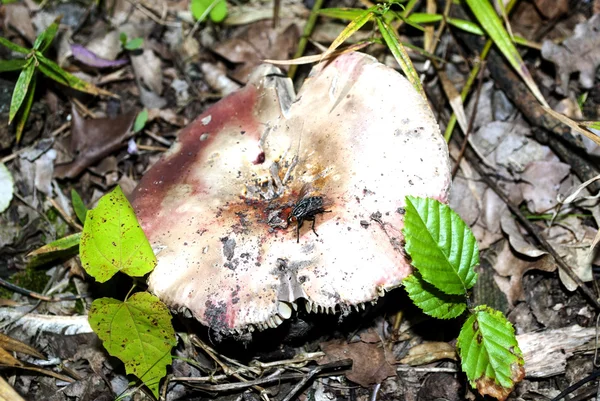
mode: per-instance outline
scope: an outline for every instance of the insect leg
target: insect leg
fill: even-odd
[[[304,219],[300,218],[297,218],[297,243],[299,243],[299,231],[302,225],[303,225]]]

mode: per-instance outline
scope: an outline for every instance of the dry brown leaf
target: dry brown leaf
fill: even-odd
[[[455,347],[446,342],[425,342],[411,348],[406,356],[400,360],[401,363],[413,366],[422,365],[446,359],[457,360],[456,350]]]
[[[130,129],[136,116],[135,110],[121,115],[114,119],[105,118],[91,119],[86,120],[79,114],[75,107],[72,107],[71,142],[71,153],[77,156],[72,162],[56,166],[55,173],[55,177],[62,178],[73,178],[77,176],[89,166],[99,161],[124,145],[126,140],[130,135]]]
[[[364,387],[383,382],[387,378],[397,375],[395,369],[386,360],[384,350],[381,344],[376,344],[360,342],[350,344],[336,340],[320,344],[322,351],[327,355],[317,362],[323,364],[348,359],[353,359],[353,364],[352,369],[346,373],[346,377],[350,380]]]
[[[555,19],[565,14],[569,11],[569,7],[568,0],[535,0],[534,3],[539,12],[545,17],[549,19]]]
[[[570,171],[570,165],[556,161],[537,161],[527,165],[525,169],[521,174],[521,178],[523,182],[519,184],[524,199],[527,203],[528,208],[532,213],[539,214],[547,212],[558,204],[557,200],[561,183],[568,175]]]
[[[30,16],[30,11],[24,4],[18,3],[4,4],[5,16],[4,25],[13,27],[17,32],[28,40],[32,45],[36,37]]]
[[[45,356],[33,348],[22,342],[12,338],[4,334],[0,333],[0,348],[4,349],[4,350],[22,353],[35,357],[39,359],[46,359]]]

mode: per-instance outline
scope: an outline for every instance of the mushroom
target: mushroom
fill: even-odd
[[[146,173],[132,195],[132,205],[157,256],[158,264],[149,277],[149,289],[174,310],[188,313],[217,332],[232,333],[275,327],[291,316],[301,298],[308,312],[348,311],[374,301],[398,285],[413,271],[403,249],[403,209],[406,195],[430,197],[446,203],[451,181],[448,151],[428,104],[398,72],[361,53],[349,53],[315,67],[296,97],[290,80],[271,64],[259,67],[244,88],[216,103],[181,132],[172,148]]]

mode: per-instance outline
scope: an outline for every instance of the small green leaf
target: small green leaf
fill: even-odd
[[[105,282],[119,271],[134,277],[142,276],[151,271],[156,266],[156,258],[148,241],[137,220],[132,207],[118,185],[114,190],[100,199],[96,208],[88,211],[83,230],[80,247],[80,257],[84,269],[99,282]]]
[[[78,194],[76,190],[72,189],[71,192],[72,205],[76,215],[80,222],[84,225],[88,210],[79,194]]]
[[[445,294],[430,284],[424,281],[417,271],[406,278],[403,283],[408,295],[415,305],[421,309],[426,314],[435,318],[442,319],[449,319],[458,317],[465,311],[466,305],[462,296]]]
[[[4,72],[21,70],[28,63],[28,59],[12,59],[10,60],[0,60],[0,72]]]
[[[419,198],[408,196],[406,202],[405,225],[403,231],[406,242],[405,249],[412,258],[412,262],[422,276],[424,280],[447,294],[459,294],[464,295],[475,283],[478,276],[472,268],[479,263],[478,249],[476,240],[469,228],[454,211],[447,206],[434,199]]]
[[[131,51],[136,50],[142,47],[144,41],[143,38],[136,38],[127,42],[124,46],[125,49]]]
[[[137,116],[134,123],[133,132],[136,133],[142,130],[144,127],[148,119],[148,110],[144,108]]]
[[[423,24],[437,22],[441,21],[444,17],[440,14],[420,13],[411,13],[406,20],[417,24]]]
[[[59,17],[51,24],[47,27],[45,31],[40,34],[36,39],[34,43],[33,50],[39,50],[42,54],[46,51],[52,42],[58,30],[61,17]]]
[[[26,255],[30,258],[27,264],[28,267],[37,267],[54,261],[66,259],[76,255],[80,241],[81,235],[81,231],[56,240],[37,249]]]
[[[120,42],[124,48],[127,43],[127,34],[125,32],[121,32],[119,38]]]
[[[451,25],[456,27],[466,32],[474,34],[482,37],[485,33],[479,25],[471,21],[453,18],[450,18],[446,21]]]
[[[465,322],[458,337],[457,346],[461,361],[461,365],[471,385],[477,388],[480,394],[489,395],[503,401],[514,388],[515,384],[521,381],[525,374],[522,354],[517,342],[512,324],[504,317],[502,313],[483,305],[476,308],[473,315]]]
[[[11,123],[21,106],[27,94],[31,80],[35,71],[35,62],[33,58],[30,58],[21,72],[17,80],[13,93],[10,107],[9,118],[9,125]]]
[[[20,46],[16,44],[1,36],[0,37],[0,45],[1,45],[19,53],[26,54],[30,53],[31,50]]]
[[[20,143],[20,140],[30,113],[33,103],[37,82],[37,77],[38,76],[34,75],[31,81],[24,101],[24,105],[21,109],[20,115],[18,118],[15,128],[16,141]]]
[[[125,365],[127,374],[132,374],[141,379],[157,398],[159,393],[159,382],[166,374],[166,367],[172,363],[171,349],[178,343],[171,322],[171,316],[166,306],[156,297],[146,292],[138,292],[124,302],[110,298],[100,298],[93,301],[88,317],[91,327],[101,340],[109,354],[121,360]]]
[[[323,16],[345,20],[352,20],[357,18],[364,13],[364,9],[348,8],[326,8],[318,10],[318,14]]]
[[[10,172],[4,163],[0,163],[0,213],[4,212],[10,204],[13,197],[14,191],[14,183],[13,178]]]
[[[190,5],[190,10],[194,18],[198,21],[203,21],[208,14],[211,20],[216,23],[222,22],[226,17],[228,13],[227,4],[224,0],[191,0]]]
[[[47,58],[37,51],[36,56],[39,62],[39,68],[42,73],[57,82],[64,85],[72,88],[76,90],[94,95],[105,95],[114,97],[115,95],[107,91],[97,87],[91,83],[84,81],[65,71],[57,64]]]

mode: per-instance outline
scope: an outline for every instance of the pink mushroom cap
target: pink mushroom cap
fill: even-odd
[[[132,196],[132,204],[159,261],[149,278],[149,289],[174,310],[190,312],[200,322],[222,333],[275,327],[291,316],[300,298],[308,311],[325,312],[356,307],[375,301],[387,291],[398,286],[413,271],[403,249],[403,209],[406,195],[434,198],[446,203],[451,181],[448,151],[428,104],[398,72],[361,53],[349,53],[315,67],[296,96],[291,81],[272,65],[262,65],[251,77],[247,86],[212,106],[179,134],[177,142],[144,176]],[[297,236],[297,223],[291,211],[304,199],[322,199],[323,208],[309,217],[315,217],[315,233],[311,221],[305,221]]]

